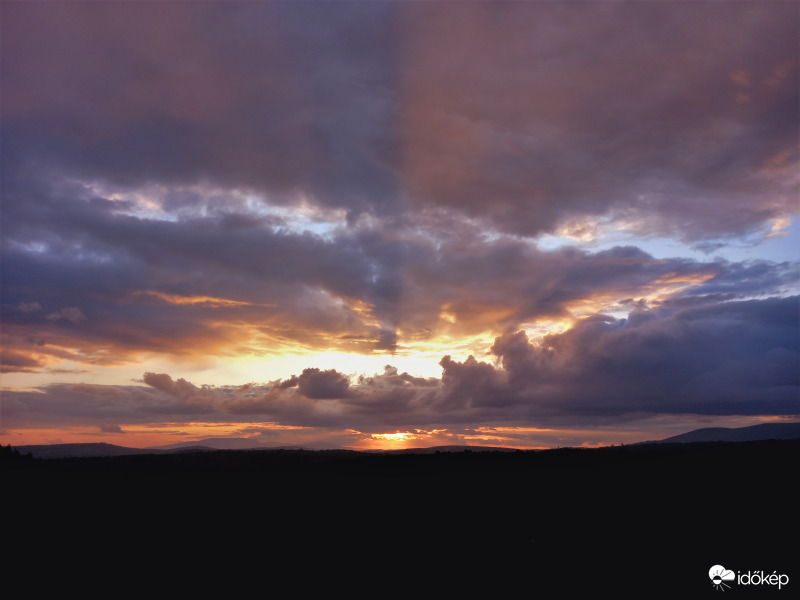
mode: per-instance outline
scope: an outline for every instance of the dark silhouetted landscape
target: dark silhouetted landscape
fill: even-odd
[[[798,536],[796,477],[800,438],[737,442],[662,442],[588,449],[569,448],[535,451],[447,448],[402,452],[283,449],[245,450],[186,449],[135,454],[42,459],[9,447],[3,448],[2,477],[15,502],[34,523],[65,536],[101,544],[113,530],[114,545],[120,532],[144,545],[165,543],[193,556],[201,547],[212,551],[253,537],[280,553],[281,561],[292,555],[310,560],[321,552],[359,563],[359,553],[385,557],[386,570],[419,559],[423,570],[431,568],[430,557],[447,557],[448,568],[475,568],[475,584],[498,569],[509,570],[498,589],[541,573],[567,580],[575,567],[584,574],[572,584],[573,591],[614,581],[618,591],[637,589],[655,568],[665,578],[659,588],[706,591],[708,566],[722,561],[780,569],[796,568],[793,556],[785,547]],[[251,552],[244,560],[252,566],[259,556]]]

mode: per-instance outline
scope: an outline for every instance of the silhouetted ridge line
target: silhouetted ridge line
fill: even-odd
[[[762,460],[785,462],[787,455],[797,457],[800,446],[800,439],[745,442],[656,443],[596,448],[566,448],[545,450],[426,452],[384,453],[349,450],[302,450],[294,449],[226,450],[200,449],[155,453],[130,452],[116,455],[72,457],[28,460],[32,469],[68,472],[214,473],[233,472],[259,473],[277,477],[355,476],[368,479],[420,477],[430,479],[464,476],[507,479],[511,481],[534,480],[546,473],[569,473],[585,481],[596,479],[599,486],[606,475],[629,473],[639,480],[659,472],[670,477],[674,471],[707,479],[709,469],[715,469],[720,460],[747,463]]]
[[[24,454],[30,453],[36,458],[105,457],[124,455],[178,453],[225,450],[257,451],[284,450],[329,451],[335,449],[292,445],[276,446],[272,447],[260,445],[245,438],[209,438],[192,442],[183,442],[166,446],[143,448],[133,448],[104,443],[81,443],[17,446],[17,450]],[[800,423],[767,423],[740,428],[703,428],[664,439],[645,442],[640,444],[730,441],[754,441],[772,439],[800,439]],[[418,448],[353,451],[358,452],[380,454],[423,454],[473,452],[477,453],[492,452],[515,452],[514,448],[460,445],[447,445]]]
[[[143,449],[119,446],[106,443],[69,443],[65,444],[33,445],[17,446],[20,452],[26,453],[30,452],[35,458],[53,459],[58,458],[103,457],[142,454],[155,454],[165,451],[154,449]]]
[[[754,441],[772,439],[795,439],[800,438],[800,423],[767,423],[739,428],[702,428],[661,440],[659,443],[710,442],[722,441],[737,442]]]

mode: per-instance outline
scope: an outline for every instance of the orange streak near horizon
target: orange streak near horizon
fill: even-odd
[[[165,423],[149,425],[124,426],[118,431],[104,431],[87,426],[67,426],[56,428],[38,428],[5,430],[0,441],[4,445],[20,446],[27,445],[43,445],[67,443],[107,443],[126,447],[143,448],[181,442],[197,441],[211,437],[251,437],[242,433],[243,429],[252,430],[255,426],[260,431],[274,430],[289,431],[310,430],[314,428],[301,426],[285,425],[274,423],[198,423]]]

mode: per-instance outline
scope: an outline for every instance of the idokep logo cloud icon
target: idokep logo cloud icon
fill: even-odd
[[[730,585],[724,582],[735,580],[735,576],[734,571],[725,569],[722,565],[713,565],[709,571],[709,576],[715,589],[720,589],[724,591],[724,588],[730,588]]]

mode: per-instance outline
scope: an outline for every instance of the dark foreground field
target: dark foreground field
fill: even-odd
[[[627,597],[659,597],[668,590],[691,598],[718,592],[710,584],[708,568],[719,563],[730,569],[774,571],[795,575],[791,587],[800,587],[798,560],[798,499],[796,487],[800,439],[754,442],[637,445],[589,450],[568,449],[534,452],[444,452],[429,454],[374,454],[340,451],[223,451],[54,460],[22,459],[7,462],[2,472],[6,520],[6,547],[36,559],[91,564],[99,573],[138,574],[133,584],[159,571],[173,585],[195,583],[200,575],[218,583],[220,576],[234,587],[255,577],[279,581],[300,569],[308,574],[293,584],[341,590],[361,587],[369,576],[391,589],[409,585],[409,594],[424,580],[446,598],[465,586],[474,592],[485,587],[490,597],[574,597],[577,590]]]

